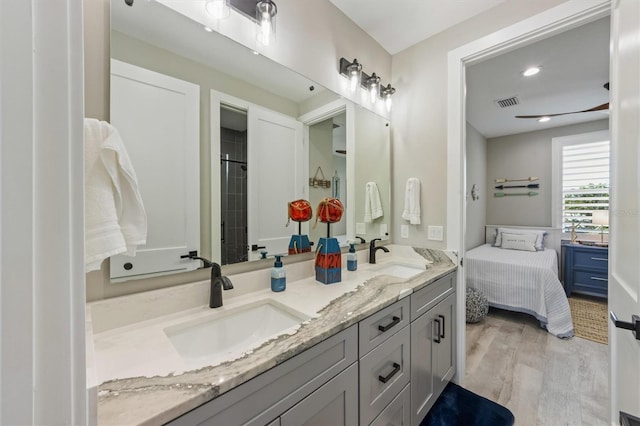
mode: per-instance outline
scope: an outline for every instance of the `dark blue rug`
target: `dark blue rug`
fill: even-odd
[[[450,382],[437,400],[424,420],[423,420],[419,426],[513,426],[515,419],[510,410],[498,404]]]

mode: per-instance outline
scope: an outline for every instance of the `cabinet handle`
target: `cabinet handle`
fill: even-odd
[[[605,282],[609,280],[605,278],[595,277],[591,276],[590,279],[593,280],[601,281],[605,281]]]
[[[397,363],[394,362],[392,365],[393,365],[393,369],[387,376],[383,376],[379,375],[378,380],[383,383],[387,383],[396,373],[400,371],[401,366]]]
[[[435,336],[434,340],[436,343],[441,343],[441,335],[440,337],[441,331],[441,323],[439,319],[434,319],[434,321],[437,325],[437,332],[435,333],[436,337]]]
[[[396,325],[400,322],[400,318],[396,316],[393,316],[392,318],[392,322],[385,326],[379,325],[378,326],[378,330],[382,332],[386,332],[387,331]]]
[[[441,338],[445,338],[445,317],[442,315],[438,315],[440,319],[441,317],[442,323],[442,333],[440,335]]]
[[[608,258],[607,258],[591,257],[591,260],[602,261],[608,261]]]

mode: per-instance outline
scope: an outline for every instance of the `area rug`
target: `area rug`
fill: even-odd
[[[510,410],[492,401],[463,388],[454,383],[450,382],[435,403],[425,418],[420,424],[420,426],[512,426],[515,420],[514,416]]]
[[[607,302],[603,300],[587,299],[573,296],[568,299],[570,304],[575,336],[590,340],[604,344],[608,344]]]

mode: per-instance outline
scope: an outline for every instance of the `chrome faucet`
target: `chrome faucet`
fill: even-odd
[[[376,248],[375,242],[381,240],[380,238],[375,238],[377,239],[372,239],[370,242],[369,255],[369,263],[371,264],[375,264],[376,262],[376,251],[378,250],[382,250],[387,253],[389,252],[389,249],[384,246],[377,246]]]
[[[202,261],[205,268],[212,267],[210,285],[210,299],[209,308],[217,308],[223,306],[222,290],[229,290],[234,288],[229,278],[221,275],[221,269],[220,265],[207,259],[197,256],[195,252],[190,252],[189,255],[181,256],[183,258],[188,258]]]

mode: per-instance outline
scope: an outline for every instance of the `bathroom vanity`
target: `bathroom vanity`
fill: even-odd
[[[94,367],[99,385],[97,409],[98,424],[244,424],[267,425],[332,424],[418,425],[455,372],[456,339],[455,290],[456,266],[443,251],[391,245],[391,253],[381,255],[375,266],[362,261],[356,272],[344,272],[342,282],[325,286],[311,277],[289,280],[286,292],[274,293],[267,289],[228,298],[220,311],[201,307],[185,308],[203,292],[204,285],[194,284],[192,289],[168,289],[93,303],[88,306],[94,324],[92,338],[95,348]],[[277,333],[248,347],[232,353],[203,356],[199,353],[206,345],[198,330],[211,324],[211,315],[231,318],[222,328],[209,332],[211,336],[229,334],[231,339],[257,332],[277,316],[294,318],[291,324],[283,322]],[[120,310],[130,308],[139,312],[128,320],[126,313],[110,328],[103,325],[109,302]],[[169,312],[152,304],[166,304],[172,290],[179,309]],[[292,266],[290,276],[313,270],[303,262]],[[250,315],[254,310],[260,319],[253,328],[239,313]],[[237,289],[250,277],[231,277]],[[230,350],[235,340],[212,345],[208,350],[223,345]]]

